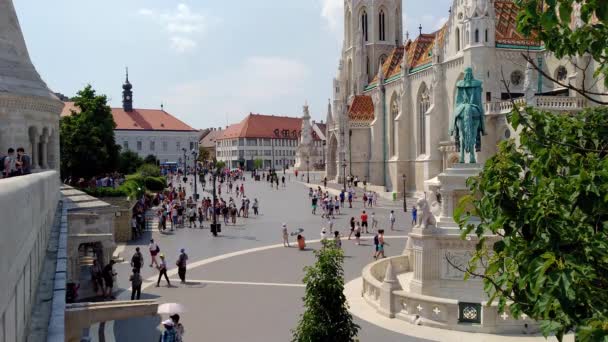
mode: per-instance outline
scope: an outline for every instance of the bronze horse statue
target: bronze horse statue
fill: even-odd
[[[464,79],[457,83],[457,92],[455,110],[450,123],[449,132],[450,136],[455,136],[456,148],[460,155],[459,163],[465,163],[465,153],[469,153],[469,163],[476,163],[475,152],[481,151],[481,135],[485,135],[485,116],[483,106],[481,101],[482,91],[482,82],[478,80],[474,79],[471,67],[465,69]]]

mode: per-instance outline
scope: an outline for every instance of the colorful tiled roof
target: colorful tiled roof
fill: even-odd
[[[253,114],[251,113],[239,123],[231,125],[225,130],[221,136],[217,140],[239,138],[266,138],[289,139],[298,139],[300,135],[302,123],[302,119],[295,117],[277,116],[271,115]]]
[[[367,95],[356,95],[354,98],[352,103],[349,108],[348,112],[350,120],[357,121],[372,121],[374,118],[374,105],[371,96]]]
[[[116,130],[150,130],[173,131],[198,131],[163,110],[149,109],[134,109],[130,112],[126,112],[123,108],[111,108],[113,117],[116,124]],[[64,108],[61,114],[62,117],[72,115],[72,112],[80,113],[80,109],[72,102],[65,102]]]
[[[512,1],[508,0],[496,0],[494,4],[496,17],[496,32],[495,36],[497,45],[522,46],[533,46],[537,47],[541,45],[539,41],[534,36],[530,37],[525,37],[516,31],[517,25],[516,18],[520,8]]]

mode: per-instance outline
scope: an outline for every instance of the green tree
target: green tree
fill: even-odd
[[[470,274],[484,277],[485,289],[492,299],[498,298],[499,309],[504,310],[508,302],[511,314],[516,317],[523,313],[540,322],[543,335],[555,334],[560,341],[566,332],[575,331],[579,341],[607,341],[608,334],[608,107],[593,107],[576,114],[554,114],[529,108],[522,111],[515,109],[508,119],[513,128],[521,130],[519,144],[512,140],[501,143],[497,154],[487,161],[480,175],[468,180],[472,195],[464,197],[455,213],[465,235],[473,232],[480,237],[477,251],[469,266]],[[484,234],[498,234],[503,238],[488,248]],[[485,270],[477,275],[475,267],[480,260],[484,260]],[[480,217],[480,223],[469,223],[470,215]]]
[[[63,176],[82,177],[90,177],[115,170],[118,162],[119,146],[115,144],[114,133],[115,123],[105,95],[97,95],[91,85],[87,85],[83,90],[79,91],[74,99],[75,104],[81,111],[60,119],[61,172]]]
[[[136,172],[136,171],[144,162],[140,156],[135,152],[129,150],[125,150],[120,153],[118,159],[118,165],[117,169],[119,173],[126,174],[131,174]]]
[[[257,170],[262,168],[263,166],[263,160],[259,159],[255,159],[253,163],[253,168]]]
[[[608,36],[608,3],[604,0],[515,0],[520,9],[517,19],[518,25],[518,30],[526,36],[534,35],[558,58],[589,54],[600,66],[596,69],[596,76],[602,74],[604,78],[604,84],[608,87]],[[572,18],[575,12],[580,12],[580,19],[577,25],[572,25]],[[594,95],[599,94],[583,89],[579,89],[583,94]],[[576,91],[577,89],[567,84],[562,85]],[[577,68],[584,68],[580,64]],[[579,11],[574,10],[578,7]]]
[[[141,176],[145,178],[148,177],[159,177],[160,175],[160,168],[155,164],[143,164],[137,169],[137,173],[141,175]]]
[[[293,341],[302,342],[345,342],[354,341],[359,329],[358,325],[353,322],[353,318],[349,312],[344,293],[344,277],[343,264],[344,258],[343,251],[335,246],[335,242],[325,240],[321,249],[314,252],[317,260],[314,265],[305,267],[306,274],[304,280],[306,287],[304,301],[305,310],[297,327],[293,332]]]
[[[158,165],[158,160],[155,155],[151,154],[150,154],[146,156],[143,161],[144,161],[145,165],[146,164]]]
[[[209,161],[211,156],[209,149],[202,146],[199,146],[199,152],[198,161],[203,162]]]

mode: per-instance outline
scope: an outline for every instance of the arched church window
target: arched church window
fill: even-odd
[[[479,41],[479,31],[480,30],[476,29],[474,35],[475,33],[475,43],[478,43]]]
[[[488,42],[489,41],[488,36],[488,31],[486,28],[485,33],[485,42]]]
[[[430,107],[430,94],[428,89],[425,84],[423,84],[418,96],[418,135],[419,149],[418,147],[419,154],[427,154],[426,145],[426,113]]]
[[[521,71],[517,70],[516,70],[511,73],[510,78],[511,84],[514,86],[519,86],[522,82],[523,78],[523,74]]]
[[[392,155],[396,155],[397,151],[396,147],[398,143],[398,139],[397,122],[396,120],[399,113],[399,97],[395,94],[394,94],[391,101],[390,108],[391,118],[391,122],[390,153]]]
[[[367,14],[365,10],[364,10],[361,15],[361,27],[363,34],[364,39],[367,43],[368,39],[368,23]]]
[[[455,32],[456,50],[456,51],[460,51],[461,47],[460,40],[460,29],[458,28],[456,28]]]
[[[345,29],[346,43],[347,41],[350,47],[351,41],[351,24],[352,26],[351,19],[351,11],[349,10],[347,10],[345,17],[345,23],[344,21]]]
[[[384,41],[385,39],[385,15],[384,10],[380,10],[378,17],[379,21],[379,39],[380,41]]]
[[[559,66],[556,71],[555,77],[559,82],[565,81],[568,75],[567,74],[567,69],[563,66]]]

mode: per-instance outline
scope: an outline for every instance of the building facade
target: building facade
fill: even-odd
[[[154,155],[161,163],[172,162],[182,163],[184,158],[184,148],[188,157],[194,149],[197,153],[200,132],[164,110],[162,104],[160,110],[154,109],[143,109],[133,108],[133,96],[132,87],[127,74],[123,89],[123,108],[111,108],[116,127],[114,131],[116,144],[121,146],[122,151],[130,150],[137,153],[140,157],[144,158],[149,155]],[[61,116],[69,115],[80,110],[71,102],[66,102]]]
[[[199,146],[207,150],[209,154],[209,158],[212,158],[216,156],[216,151],[217,139],[223,135],[224,130],[220,127],[213,127],[206,130],[208,130],[199,142]]]
[[[455,0],[446,23],[438,31],[424,34],[421,27],[417,38],[402,43],[401,0],[348,0],[344,6],[345,28],[344,44],[337,75],[333,82],[333,103],[327,114],[328,136],[326,173],[329,179],[340,181],[345,173],[382,187],[386,191],[407,192],[419,195],[425,190],[425,181],[433,178],[457,160],[453,139],[448,135],[448,127],[454,107],[457,82],[462,79],[465,67],[472,67],[475,78],[482,81],[487,135],[482,138],[482,148],[476,159],[482,163],[496,152],[497,143],[518,134],[507,124],[506,115],[512,109],[508,92],[530,105],[553,110],[578,110],[586,104],[585,100],[538,75],[524,59],[522,53],[530,55],[546,72],[567,83],[580,84],[587,82],[586,89],[602,87],[593,83],[592,68],[585,74],[566,61],[557,59],[536,39],[522,36],[516,31],[516,5],[510,0]],[[402,189],[405,175],[407,189]],[[578,57],[586,63],[589,57]]]
[[[299,140],[299,144],[296,153],[296,161],[294,167],[298,170],[306,170],[310,169],[315,170],[323,170],[325,165],[326,126],[322,121],[318,123],[310,118],[309,110],[307,105],[305,105],[303,111],[301,131],[301,135]]]
[[[225,162],[228,168],[244,168],[248,170],[253,169],[254,160],[262,160],[262,169],[284,169],[292,167],[295,163],[298,140],[301,134],[302,119],[293,117],[255,114],[251,113],[239,123],[228,126],[216,140],[216,156],[217,160]]]

